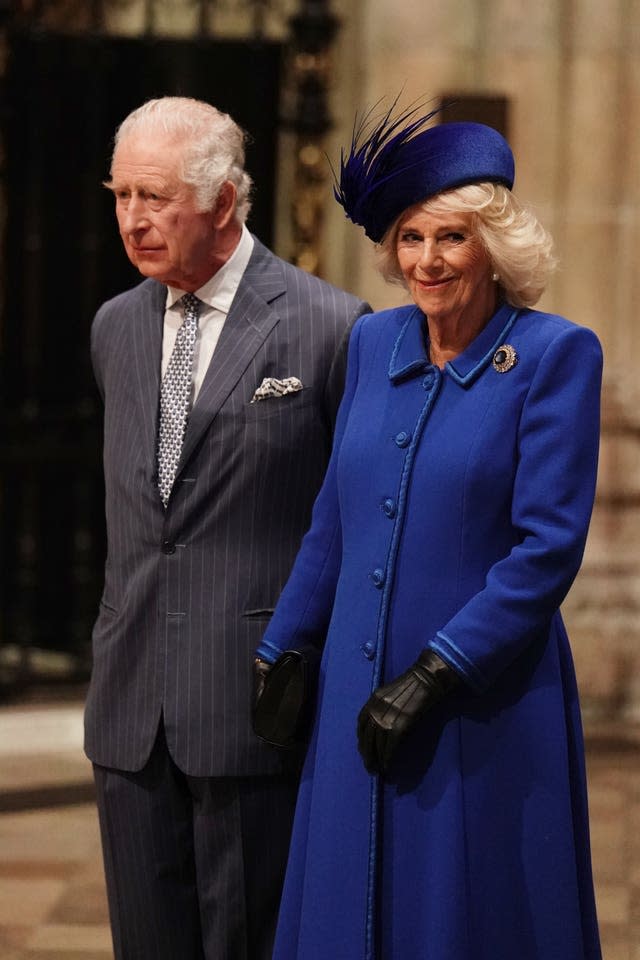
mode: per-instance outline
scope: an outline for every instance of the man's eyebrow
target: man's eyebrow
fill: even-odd
[[[134,192],[146,189],[139,186],[133,185],[133,187],[125,181],[121,181],[113,178],[110,178],[102,181],[102,186],[113,192],[121,191],[130,191]]]

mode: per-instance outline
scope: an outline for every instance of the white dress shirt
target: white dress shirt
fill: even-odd
[[[240,240],[229,260],[202,286],[193,293],[201,302],[194,358],[192,382],[193,386],[192,403],[198,394],[227,316],[253,249],[254,239],[244,225]],[[183,321],[183,314],[179,301],[184,294],[183,290],[168,286],[164,321],[161,372],[164,377],[174,346],[177,332]]]

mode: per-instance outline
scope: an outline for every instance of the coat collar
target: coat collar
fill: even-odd
[[[473,383],[491,361],[498,347],[504,342],[518,315],[518,310],[509,304],[503,304],[496,312],[481,332],[462,353],[453,360],[446,363],[444,370],[459,386],[468,387]],[[417,307],[413,307],[408,314],[394,346],[389,368],[389,377],[394,383],[418,375],[430,366],[423,314]]]

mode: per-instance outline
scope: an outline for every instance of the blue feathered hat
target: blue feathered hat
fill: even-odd
[[[500,183],[512,189],[515,170],[513,154],[506,140],[493,128],[476,122],[451,122],[424,128],[442,108],[415,117],[422,107],[413,107],[394,117],[395,102],[374,126],[370,111],[355,125],[349,156],[341,152],[340,175],[334,188],[335,198],[343,207],[349,220],[364,227],[366,235],[376,243],[380,241],[391,224],[405,209],[438,193],[470,183],[488,181]]]

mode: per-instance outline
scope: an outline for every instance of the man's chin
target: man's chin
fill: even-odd
[[[166,282],[164,278],[167,276],[167,265],[151,258],[141,257],[129,257],[132,263],[140,273],[144,277],[156,279],[162,282]]]

